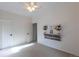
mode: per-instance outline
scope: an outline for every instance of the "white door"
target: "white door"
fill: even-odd
[[[8,20],[2,21],[2,48],[10,47],[13,46],[25,43],[33,41],[32,40],[32,25],[31,20],[29,21],[25,19],[23,20],[24,19],[20,20],[19,19],[17,20]]]
[[[19,20],[18,18],[18,20],[14,20],[13,23],[13,30],[14,28],[13,32],[14,30],[13,34],[14,32],[13,39],[14,37],[13,42],[13,44],[16,45],[23,44],[29,42],[33,41],[32,40],[31,37],[32,39],[31,35],[32,37],[31,32],[32,34],[32,24],[29,20],[28,22],[26,19]],[[29,30],[29,28],[30,28],[30,29]]]
[[[27,38],[27,29],[26,29],[28,25],[26,25],[27,23],[26,22],[28,21],[22,20],[15,20],[13,24],[15,25],[13,25],[14,31],[13,29],[14,33],[14,40],[13,41],[14,45],[17,45],[25,43],[27,41],[26,36]]]
[[[2,48],[10,47],[13,46],[13,30],[12,25],[12,21],[3,21],[2,24]]]

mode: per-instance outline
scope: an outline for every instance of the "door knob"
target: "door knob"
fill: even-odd
[[[12,36],[12,34],[9,35]]]

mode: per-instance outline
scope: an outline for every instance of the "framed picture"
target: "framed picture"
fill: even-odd
[[[47,30],[47,28],[49,27],[45,26],[44,25],[43,30]]]

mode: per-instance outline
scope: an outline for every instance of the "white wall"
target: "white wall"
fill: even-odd
[[[38,22],[38,43],[40,43],[50,47],[58,49],[72,54],[79,56],[79,3],[52,3],[48,2],[50,3],[42,3],[41,2],[42,6],[40,9],[38,19],[39,17],[37,24]],[[63,27],[62,35],[62,39],[61,40],[63,41],[58,41],[47,39],[45,39],[43,33],[44,33],[43,28],[44,25],[48,25],[48,26],[52,25],[52,26],[57,24],[61,24]]]
[[[6,46],[6,44],[10,44],[10,42],[7,41],[7,38],[5,37],[5,34],[7,34],[7,36],[10,35],[11,31],[13,35],[13,39],[11,39],[13,41],[12,43],[13,45],[23,44],[23,43],[26,43],[32,41],[32,20],[31,17],[28,16],[17,15],[17,14],[10,13],[6,11],[0,10],[0,22],[2,22],[0,24],[2,23],[3,24],[3,28],[2,28],[3,34],[2,34],[3,36],[2,36],[3,38],[2,38],[3,44],[2,44],[2,48],[8,47]],[[7,31],[9,31],[10,30],[10,32],[8,34]],[[10,27],[10,29],[6,29]],[[7,25],[9,25],[9,27]],[[29,35],[27,33],[29,33]],[[1,39],[0,39],[1,42]],[[8,22],[8,21],[10,21]],[[4,26],[4,25],[6,25]],[[9,23],[10,23],[10,24]],[[0,36],[1,37],[1,36]],[[9,37],[8,38],[9,38]],[[6,42],[7,42],[7,43]],[[6,44],[5,43],[6,43]]]
[[[2,25],[0,21],[0,50],[2,46]]]

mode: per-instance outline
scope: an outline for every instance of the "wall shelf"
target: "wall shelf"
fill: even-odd
[[[44,34],[44,37],[48,39],[54,40],[61,41],[61,36],[60,35],[52,34]]]

